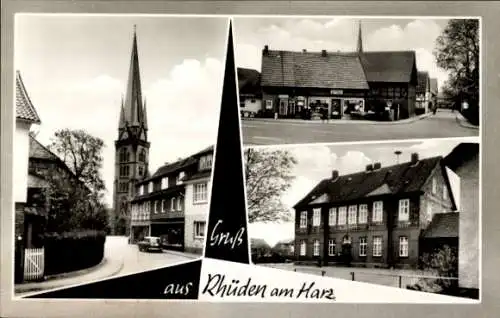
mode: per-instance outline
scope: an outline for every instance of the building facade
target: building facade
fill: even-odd
[[[455,211],[455,205],[447,174],[441,156],[419,160],[418,154],[412,154],[411,161],[393,166],[383,167],[378,163],[366,167],[365,171],[347,175],[339,176],[338,171],[333,171],[331,178],[323,180],[305,197],[295,207],[295,254],[298,261],[315,262],[319,261],[326,264],[347,263],[357,266],[378,267],[417,267],[421,253],[419,246],[422,231],[426,229],[436,214]]]
[[[136,183],[149,176],[149,154],[150,144],[148,140],[148,130],[146,106],[146,102],[142,98],[141,82],[136,32],[134,30],[127,88],[125,97],[122,101],[118,129],[118,137],[115,143],[115,173],[113,195],[113,209],[115,224],[112,225],[119,233],[114,234],[127,234],[120,232],[129,230],[131,221],[130,214],[130,202],[135,194],[135,187]],[[144,221],[138,221],[137,225],[141,225]]]
[[[213,147],[204,150],[184,159],[171,163],[166,164],[158,169],[151,177],[139,181],[135,186],[135,196],[131,201],[131,243],[136,243],[146,236],[156,236],[162,238],[163,244],[166,248],[197,253],[201,253],[205,234],[206,220],[208,213],[208,203],[212,165]]]
[[[262,98],[260,82],[260,73],[256,70],[244,68],[237,68],[238,83],[239,89],[239,95],[240,111],[243,117],[254,117],[260,115],[262,108]]]
[[[384,52],[363,52],[361,25],[358,36],[358,47],[356,52],[329,52],[325,50],[319,52],[271,50],[266,44],[262,52],[261,84],[262,88],[262,115],[267,117],[292,118],[312,118],[339,119],[363,117],[367,114],[387,112],[392,120],[408,118],[415,114],[415,90],[417,82],[416,56],[414,51]]]
[[[416,113],[421,114],[426,113],[431,110],[431,84],[429,74],[428,72],[419,71],[417,75],[417,79],[416,98]]]

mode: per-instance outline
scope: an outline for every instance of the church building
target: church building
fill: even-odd
[[[137,226],[134,224],[130,224],[130,202],[135,194],[135,184],[139,181],[149,176],[148,168],[150,144],[148,140],[148,129],[146,107],[146,103],[142,95],[136,30],[134,29],[132,48],[130,62],[126,95],[122,99],[118,129],[118,137],[115,143],[115,171],[113,201],[113,211],[116,218],[121,224],[115,224],[115,228],[124,228],[127,233],[131,227]],[[118,234],[127,234],[125,233],[115,233]]]

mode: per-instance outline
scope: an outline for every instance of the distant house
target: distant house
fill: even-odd
[[[263,116],[277,116],[281,118],[303,118],[309,112],[313,118],[326,117],[332,119],[350,118],[371,112],[392,111],[393,119],[403,119],[415,115],[415,90],[417,83],[416,56],[415,51],[377,52],[363,51],[360,26],[358,38],[358,50],[354,52],[331,52],[324,50],[320,52],[272,50],[266,45],[262,52],[262,62],[261,79],[263,106]]]
[[[457,208],[460,212],[459,268],[459,284],[461,288],[479,289],[479,250],[480,246],[479,233],[480,226],[479,219],[480,210],[479,205],[480,196],[479,189],[479,143],[461,143],[451,151],[449,155],[445,157],[446,165],[458,175],[460,179],[455,182],[455,190],[458,204]]]
[[[159,236],[164,237],[164,244],[167,248],[198,253],[202,251],[206,228],[206,219],[208,211],[208,203],[213,155],[213,147],[209,147],[197,153],[173,163],[168,163],[159,168],[152,176],[136,183],[135,197],[131,200],[131,243],[135,243],[146,236]]]
[[[295,253],[299,261],[314,261],[321,260],[325,263],[349,263],[360,266],[401,267],[417,267],[422,251],[420,244],[421,234],[433,222],[436,214],[455,211],[456,207],[449,179],[448,171],[444,165],[442,157],[419,159],[418,154],[413,153],[410,162],[384,167],[378,163],[368,165],[364,171],[340,176],[338,171],[333,171],[331,177],[322,181],[308,194],[294,206],[295,211]]]
[[[433,107],[437,107],[438,97],[439,92],[438,87],[437,79],[435,78],[430,78],[430,96],[431,108]]]
[[[431,87],[430,78],[428,72],[419,71],[417,75],[418,83],[417,81],[416,96],[416,112],[420,114],[426,113],[430,110],[429,106],[431,102]]]
[[[253,117],[260,113],[262,108],[262,99],[260,81],[260,73],[256,70],[244,68],[237,68],[238,84],[239,90],[239,94],[240,110],[243,117]]]
[[[289,257],[294,256],[295,252],[295,240],[293,239],[286,239],[288,240],[284,240],[277,242],[273,248],[274,252],[278,253],[283,256],[287,256]]]
[[[28,174],[29,166],[30,142],[30,130],[33,124],[40,124],[41,122],[36,110],[29,97],[19,71],[16,74],[16,121],[14,143],[13,170],[14,178],[13,183],[14,189],[15,211],[15,235],[18,240],[24,240],[26,237],[26,229],[25,225],[30,223],[29,217],[27,221],[25,216],[30,215],[30,211],[27,207],[29,178]]]
[[[267,242],[263,239],[257,238],[251,238],[251,251],[252,259],[258,259],[258,258],[270,256],[271,252],[271,248]]]

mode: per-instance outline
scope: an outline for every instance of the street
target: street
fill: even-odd
[[[126,237],[114,236],[108,236],[106,240],[105,251],[105,258],[110,261],[123,260],[123,265],[121,270],[113,276],[135,273],[157,268],[194,259],[190,256],[184,256],[180,253],[171,253],[167,251],[159,252],[140,252],[136,245],[128,244]]]
[[[332,120],[329,124],[315,121],[294,121],[278,120],[246,119],[242,120],[242,132],[245,145],[260,145],[310,143],[331,142],[361,141],[432,138],[457,137],[479,136],[479,130],[463,127],[457,123],[456,114],[448,110],[439,110],[436,114],[413,122],[401,123],[355,123],[357,122],[335,124]]]

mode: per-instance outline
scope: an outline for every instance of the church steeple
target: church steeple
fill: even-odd
[[[137,41],[136,27],[134,26],[133,41],[130,62],[127,89],[124,102],[124,123],[120,122],[120,127],[125,126],[125,122],[130,127],[139,127],[144,123],[145,117],[143,112],[142,97],[141,83],[139,63]]]
[[[357,51],[358,53],[362,53],[363,51],[362,34],[361,20],[359,20],[358,38],[357,41]]]

